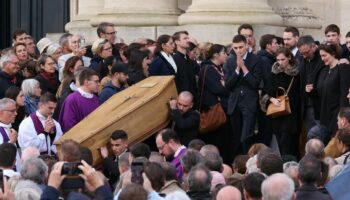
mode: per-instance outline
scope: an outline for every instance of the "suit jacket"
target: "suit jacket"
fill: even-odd
[[[159,53],[158,53],[157,57],[153,60],[149,67],[148,72],[149,70],[149,76],[169,75],[175,75],[176,73],[174,69],[170,63]]]
[[[247,106],[252,113],[254,113],[257,111],[258,99],[258,91],[260,83],[262,79],[262,62],[259,56],[251,53],[248,53],[246,58],[244,62],[249,72],[245,76],[241,69],[238,75],[236,72],[237,60],[234,56],[229,58],[225,70],[225,84],[226,88],[230,91],[230,96],[228,102],[228,114],[232,115],[238,104],[241,103]]]
[[[299,188],[296,191],[296,199],[299,200],[329,200],[331,199],[330,196],[321,192],[313,185],[306,184],[304,185],[303,185]]]

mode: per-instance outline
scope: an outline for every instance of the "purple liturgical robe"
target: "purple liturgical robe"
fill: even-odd
[[[62,127],[62,132],[66,132],[69,130],[83,119],[97,108],[100,104],[98,97],[94,95],[93,98],[88,98],[84,97],[77,91],[75,91],[67,97],[62,106],[59,118],[59,121]]]
[[[186,152],[187,151],[185,147],[184,150],[183,148],[175,158],[174,156],[174,158],[171,162],[174,167],[175,165],[176,171],[176,173],[179,181],[182,181],[183,172],[181,164],[181,160],[180,160],[181,158]]]

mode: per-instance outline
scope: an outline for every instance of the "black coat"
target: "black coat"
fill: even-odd
[[[177,51],[173,56],[173,58],[177,66],[177,72],[175,78],[176,85],[178,93],[182,92],[183,91],[188,91],[196,97],[198,92],[195,75],[195,62],[182,53]]]
[[[35,78],[38,82],[39,80],[41,91],[42,89],[41,93],[43,94],[47,92],[49,92],[54,95],[56,95],[58,88],[60,84],[60,82],[57,75],[55,74],[54,80],[55,78],[55,82],[56,83],[52,84],[45,78],[44,78],[42,74],[40,74],[35,77]]]
[[[188,146],[189,142],[194,139],[197,138],[197,134],[199,126],[199,121],[200,119],[199,112],[194,110],[190,110],[182,115],[178,109],[175,109],[171,111],[171,115],[174,125],[174,129],[177,133],[179,137],[181,144]]]
[[[263,63],[262,71],[263,75],[263,81],[261,87],[262,88],[264,93],[270,93],[271,91],[271,84],[272,76],[271,72],[273,64],[277,61],[276,60],[275,56],[271,54],[267,51],[263,49],[259,51],[258,50],[257,54],[261,59]]]
[[[328,128],[329,132],[330,130],[333,135],[337,129],[337,118],[340,107],[345,107],[349,106],[349,101],[346,97],[348,93],[350,85],[349,79],[350,75],[349,65],[342,65],[342,64],[330,69],[330,66],[326,66],[322,69],[318,78],[316,91],[319,98],[321,102],[320,107],[320,123]]]
[[[230,91],[230,96],[228,102],[228,114],[232,115],[237,106],[239,102],[240,102],[246,105],[252,113],[257,113],[258,97],[258,91],[260,83],[262,79],[262,70],[263,64],[259,56],[251,53],[248,53],[246,58],[244,62],[249,71],[245,76],[241,70],[239,74],[236,73],[237,60],[235,56],[230,57],[227,62],[224,69],[225,71],[225,84],[226,88]]]
[[[118,161],[114,160],[116,159],[115,155],[114,157],[108,157],[103,159],[102,163],[103,173],[109,180],[109,182],[110,186],[114,187],[114,185],[118,182],[120,175],[119,169],[118,166]]]
[[[156,58],[154,59],[150,65],[148,70],[149,72],[149,76],[153,76],[170,75],[175,75],[176,73],[174,69],[170,63],[159,53],[158,53]]]
[[[313,185],[306,184],[308,185],[303,185],[299,188],[296,191],[296,199],[299,200],[331,200],[330,196],[321,192]]]
[[[21,87],[22,79],[17,73],[15,76],[15,80],[13,76],[12,78],[10,75],[3,71],[0,71],[0,98],[4,98],[6,90],[11,86],[14,86]],[[14,82],[11,81],[14,80]]]
[[[276,98],[279,94],[281,96],[281,92],[277,87],[282,87],[287,92],[289,86],[293,78],[293,80],[288,95],[290,107],[292,112],[291,114],[274,118],[272,118],[272,125],[274,133],[285,133],[297,135],[300,131],[300,126],[301,122],[300,115],[300,101],[299,88],[300,88],[299,84],[300,82],[299,69],[297,65],[291,67],[285,70],[279,68],[279,64],[275,63],[272,68],[272,93],[269,95]]]
[[[129,69],[128,77],[129,75],[128,82],[127,80],[129,86],[130,86],[139,82],[145,79],[146,78],[147,78],[143,71],[142,70],[131,67]]]
[[[316,87],[317,89],[317,80],[320,72],[324,66],[324,64],[320,56],[319,51],[314,52],[314,57],[312,60],[302,59],[299,64],[300,70],[300,83],[301,105],[301,109],[302,119],[305,117],[306,113],[307,107],[311,107],[314,109],[315,119],[319,119],[320,107],[320,100],[318,96],[317,95],[313,95],[313,93],[307,93],[305,90],[306,85],[309,84],[313,84],[315,89]]]
[[[221,84],[220,80],[224,78],[219,74],[222,73],[223,75],[223,71],[222,66],[217,66],[213,63],[210,61],[205,61],[202,65],[199,78],[199,89],[200,95],[199,99],[201,106],[200,110],[208,110],[210,106],[212,106],[216,104],[220,101],[223,107],[223,108],[227,108],[227,102],[229,94],[229,91]],[[205,80],[204,82],[204,89],[203,86],[203,79]],[[204,78],[205,75],[205,79]]]

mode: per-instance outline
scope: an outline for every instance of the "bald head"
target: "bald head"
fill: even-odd
[[[324,155],[325,155],[324,150],[324,145],[322,141],[318,139],[311,139],[306,143],[305,148],[305,153],[307,154],[311,154],[317,158],[319,159],[323,159]]]
[[[180,93],[177,99],[177,107],[179,111],[183,114],[189,111],[193,106],[193,96],[190,92],[186,91],[184,91]]]
[[[219,191],[216,197],[216,200],[241,200],[242,198],[240,191],[236,188],[232,186],[226,186],[219,190]]]

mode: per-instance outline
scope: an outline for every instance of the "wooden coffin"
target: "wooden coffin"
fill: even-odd
[[[94,165],[98,164],[103,160],[98,149],[108,143],[111,134],[116,130],[121,129],[127,132],[130,145],[134,144],[143,140],[165,127],[170,122],[170,110],[167,102],[173,97],[177,97],[177,92],[173,76],[152,76],[116,94],[67,132],[56,143],[59,150],[61,142],[67,139],[73,139],[83,146],[87,147],[92,151],[94,159]]]

